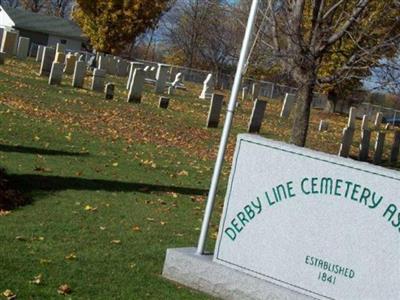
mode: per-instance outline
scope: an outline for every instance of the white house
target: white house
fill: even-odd
[[[51,46],[59,43],[64,44],[67,50],[79,51],[82,47],[82,43],[86,42],[87,38],[83,34],[79,26],[75,23],[73,21],[58,17],[39,14],[24,10],[25,9],[4,7],[0,5],[0,41],[3,34],[4,30],[17,30],[21,36],[30,38],[31,44]]]

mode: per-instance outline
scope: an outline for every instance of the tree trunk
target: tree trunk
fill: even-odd
[[[290,142],[291,143],[301,147],[305,147],[309,125],[309,121],[311,108],[311,104],[313,99],[313,91],[316,83],[314,79],[310,79],[302,83],[299,88],[297,92],[296,99],[295,112],[294,120]]]

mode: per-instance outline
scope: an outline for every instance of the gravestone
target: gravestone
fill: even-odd
[[[326,120],[321,120],[319,126],[318,131],[321,132],[327,131],[329,127],[329,122]]]
[[[377,134],[376,142],[375,143],[374,152],[373,163],[376,164],[380,164],[382,161],[382,156],[383,158],[385,140],[386,136],[386,132],[382,132],[380,130]]]
[[[63,52],[61,53],[65,53],[65,45],[60,43],[57,43],[56,46],[56,53]]]
[[[282,108],[280,115],[281,118],[287,118],[291,115],[290,114],[295,102],[295,95],[293,94],[286,93]]]
[[[12,31],[4,30],[2,39],[1,48],[1,52],[5,52],[8,57],[12,56],[16,54],[17,42],[18,36],[18,32]]]
[[[223,95],[214,93],[211,98],[209,111],[207,121],[207,128],[217,128],[219,123],[223,102],[224,97]]]
[[[72,86],[78,88],[82,88],[83,86],[86,73],[86,63],[83,61],[77,61],[75,64],[75,66],[72,81]]]
[[[74,72],[76,60],[76,56],[70,53],[66,55],[64,73],[69,74],[67,75],[72,75]]]
[[[144,76],[144,72],[142,69],[136,68],[138,69],[135,69],[133,74],[132,77],[132,82],[129,90],[127,102],[139,103],[141,102],[142,94],[143,89],[145,80]]]
[[[0,52],[0,65],[4,65],[6,57],[6,53],[4,52]]]
[[[256,101],[254,100],[258,99],[260,92],[260,85],[257,83],[253,83],[252,86],[252,101]]]
[[[98,63],[97,65],[99,69],[102,69],[107,71],[108,68],[107,68],[105,56],[99,56],[98,59]]]
[[[36,60],[37,62],[41,62],[43,54],[43,53],[45,46],[39,45],[38,44],[38,48],[36,56]]]
[[[51,71],[49,77],[48,84],[51,85],[59,85],[61,84],[63,71],[64,65],[61,63],[53,62],[52,65]]]
[[[267,104],[267,101],[256,99],[254,102],[252,112],[248,126],[248,132],[251,133],[259,133],[260,131],[266,108]]]
[[[342,157],[347,157],[349,156],[353,140],[355,129],[350,127],[345,127],[343,130],[342,134],[342,138],[338,155]]]
[[[137,62],[130,62],[129,68],[129,72],[127,84],[126,87],[128,91],[130,88],[131,82],[132,84],[132,79],[134,72],[136,68],[141,68],[143,67],[143,63]]]
[[[210,74],[212,73],[208,74],[206,79],[203,84],[203,88],[200,96],[198,97],[201,99],[207,99],[211,97],[214,91],[214,85],[212,76],[214,75]]]
[[[171,85],[173,88],[177,88],[178,86],[182,84],[182,80],[183,80],[182,76],[182,72],[181,74],[180,72],[176,74],[175,77],[175,78]]]
[[[355,130],[355,124],[357,111],[355,107],[351,107],[349,110],[349,113],[347,127],[343,129],[341,145],[340,146],[339,152],[339,156],[344,157],[348,157],[350,153],[351,148],[353,141]]]
[[[43,51],[41,62],[40,72],[39,73],[40,76],[49,76],[51,70],[52,64],[54,60],[55,56],[55,49],[50,47],[45,47]]]
[[[168,73],[169,67],[168,65],[160,64],[158,64],[158,67],[156,76],[155,93],[158,94],[162,94],[164,91],[168,77]]]
[[[354,107],[350,107],[349,111],[348,122],[347,127],[354,128],[355,128],[356,117],[357,113],[357,109]]]
[[[400,265],[400,221],[400,172],[295,146],[262,138],[256,135],[247,134],[238,136],[217,238],[213,255],[198,255],[194,248],[168,249],[162,276],[187,286],[207,292],[221,299],[285,300],[326,299],[399,299]]]
[[[128,75],[128,62],[126,60],[122,59],[118,59],[117,62],[117,75],[121,77],[124,77]]]
[[[398,160],[399,153],[400,147],[400,130],[396,130],[394,136],[394,138],[391,150],[390,158],[390,162],[392,163],[396,163]]]
[[[383,114],[382,112],[378,112],[376,115],[375,119],[374,126],[376,130],[380,130],[383,118]]]
[[[362,161],[367,161],[369,156],[369,152],[371,136],[371,130],[368,123],[369,123],[368,116],[364,114],[361,127],[361,140],[359,148],[359,160]]]
[[[242,99],[243,101],[247,99],[248,89],[248,87],[243,87],[242,90]]]
[[[95,69],[93,70],[92,81],[91,90],[101,92],[103,92],[104,88],[104,84],[106,73],[106,71],[104,70],[99,69]]]
[[[29,57],[33,57],[36,58],[37,53],[38,49],[38,45],[36,43],[32,43],[29,49],[28,53]]]
[[[114,96],[115,85],[111,83],[107,83],[105,86],[105,99],[107,100],[111,100],[115,97]]]
[[[22,59],[26,59],[28,56],[29,49],[30,39],[25,37],[20,37],[18,43],[17,54],[17,58]]]
[[[161,96],[159,99],[159,108],[167,109],[168,108],[170,99],[167,97]]]
[[[55,62],[63,64],[65,63],[65,57],[66,57],[64,52],[56,52],[55,58],[54,61]]]

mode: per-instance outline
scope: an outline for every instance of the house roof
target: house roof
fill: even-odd
[[[15,24],[15,29],[22,29],[37,32],[45,33],[58,36],[82,40],[87,40],[80,28],[77,24],[72,21],[63,18],[52,16],[43,15],[38,13],[35,13],[18,8],[12,8],[6,7],[0,6],[7,14],[12,20]]]

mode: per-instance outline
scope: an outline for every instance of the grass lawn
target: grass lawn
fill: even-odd
[[[39,65],[32,60],[25,61],[9,60],[0,70],[0,166],[5,169],[11,182],[30,199],[29,203],[6,214],[0,214],[0,293],[9,288],[21,299],[51,299],[60,297],[57,290],[60,285],[67,284],[73,291],[66,297],[76,299],[211,299],[209,297],[165,280],[160,276],[166,248],[196,246],[206,196],[221,129],[204,129],[209,104],[197,98],[199,87],[188,84],[188,92],[179,91],[172,99],[168,110],[157,109],[157,97],[147,85],[142,104],[137,105],[126,103],[125,80],[113,77],[107,79],[116,84],[116,98],[112,101],[105,101],[102,94],[70,87],[71,76],[65,76],[62,86],[48,86],[46,79],[38,76]],[[308,147],[331,153],[337,153],[341,131],[347,119],[338,115],[329,116],[313,110]],[[238,110],[218,196],[217,212],[214,217],[209,248],[213,248],[236,134],[245,132],[252,104],[244,101]],[[275,139],[288,140],[291,125],[289,120],[278,119],[279,102],[272,102],[268,105],[266,117],[261,135]],[[316,132],[320,118],[329,118],[331,122],[330,131],[323,133]],[[355,140],[353,156],[358,145]]]

